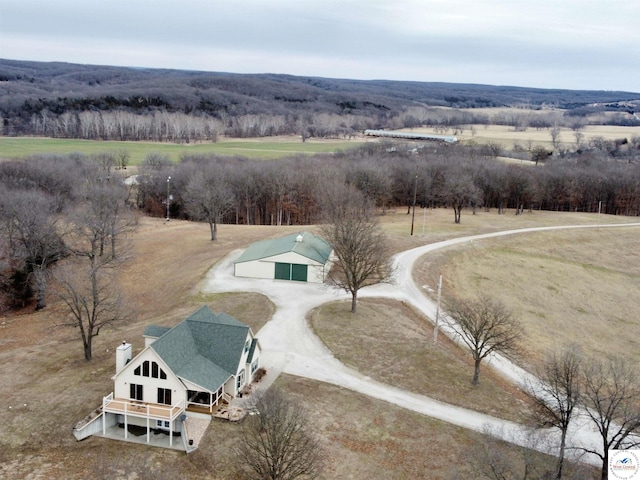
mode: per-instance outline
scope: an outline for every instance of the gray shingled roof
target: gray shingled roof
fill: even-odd
[[[215,314],[205,305],[182,322],[168,331],[150,346],[163,360],[176,375],[211,391],[215,391],[237,372],[247,335],[250,328],[229,315],[222,313]]]
[[[242,254],[235,263],[242,263],[261,259],[290,252],[294,252],[323,264],[327,262],[333,248],[323,239],[308,232],[302,232],[299,234],[294,234],[274,239],[269,239],[253,243]],[[302,242],[296,242],[298,235],[302,235]]]
[[[143,335],[146,336],[150,337],[159,338],[170,330],[171,330],[171,327],[158,326],[154,325],[150,325],[145,328]]]

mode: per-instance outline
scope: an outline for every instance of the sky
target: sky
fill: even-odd
[[[489,84],[547,88],[640,91],[640,0],[0,0],[0,58],[106,65],[167,68],[242,73],[275,73],[336,78],[400,80]]]

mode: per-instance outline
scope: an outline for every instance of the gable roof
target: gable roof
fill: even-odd
[[[143,335],[143,336],[150,337],[159,338],[170,330],[171,330],[171,327],[158,326],[154,325],[148,325],[145,329]]]
[[[298,234],[294,234],[274,239],[268,239],[253,243],[245,250],[235,263],[240,263],[258,260],[286,253],[293,252],[320,263],[325,264],[331,254],[332,248],[325,240],[308,232],[302,232]],[[297,241],[298,236],[302,236],[302,241]]]
[[[211,391],[215,391],[231,377],[236,374],[242,356],[249,327],[230,316],[224,313],[214,313],[205,305],[182,322],[166,332],[150,346],[176,375]]]

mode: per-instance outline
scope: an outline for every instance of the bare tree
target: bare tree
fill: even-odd
[[[2,224],[1,233],[5,236],[10,257],[22,264],[28,282],[36,298],[36,311],[46,307],[46,298],[50,267],[66,254],[66,248],[59,231],[56,208],[57,200],[37,190],[5,190],[0,197],[0,220]]]
[[[444,188],[445,201],[454,209],[454,222],[458,225],[461,221],[461,210],[466,206],[473,205],[477,205],[482,197],[480,191],[473,182],[473,178],[471,174],[457,169],[447,173]]]
[[[474,360],[474,372],[472,382],[476,386],[479,382],[479,378],[481,362],[491,354],[495,352],[507,355],[514,353],[517,349],[522,332],[520,325],[509,310],[500,303],[482,295],[476,300],[455,300],[448,303],[448,313],[452,321],[450,323],[456,336],[463,342],[470,351]]]
[[[359,191],[351,186],[334,184],[327,193],[325,210],[330,223],[322,228],[322,236],[332,247],[337,260],[328,277],[328,282],[352,295],[351,313],[356,313],[358,291],[365,286],[377,283],[387,282],[391,279],[392,269],[386,236],[374,217],[370,205]]]
[[[79,201],[70,214],[70,220],[73,225],[74,241],[70,246],[74,254],[87,257],[95,267],[98,263],[107,263],[117,258],[120,254],[117,250],[123,245],[122,240],[137,227],[137,219],[131,210],[126,207],[125,201],[128,197],[128,192],[122,182],[107,178],[95,178],[87,181],[79,192]]]
[[[126,251],[124,239],[126,233],[133,230],[136,226],[135,218],[124,206],[126,191],[122,185],[103,178],[101,179],[89,179],[80,195],[81,203],[70,213],[70,222],[72,229],[69,240],[70,250],[75,257],[57,271],[56,275],[57,295],[68,308],[68,320],[62,324],[78,328],[83,342],[85,360],[92,359],[92,339],[99,334],[101,328],[124,318],[120,291],[115,283],[117,268],[126,257]]]
[[[124,310],[122,304],[122,298],[117,286],[114,269],[107,269],[102,266],[92,265],[86,262],[82,262],[77,258],[73,258],[66,265],[57,267],[55,274],[56,296],[61,299],[68,308],[67,320],[61,323],[62,326],[69,326],[78,328],[83,344],[85,360],[92,360],[92,340],[99,334],[101,329],[107,325],[120,321],[124,319]]]
[[[640,447],[640,379],[637,365],[631,365],[621,358],[608,360],[590,362],[584,369],[582,399],[587,410],[587,414],[595,425],[601,437],[601,451],[594,449],[585,450],[602,458],[601,480],[606,480],[608,476],[608,450],[636,448]]]
[[[582,359],[576,348],[572,347],[559,354],[553,353],[546,361],[537,373],[538,381],[528,386],[536,403],[532,413],[534,422],[541,427],[552,427],[560,430],[560,443],[555,478],[560,480],[563,475],[564,460],[566,448],[567,432],[574,415],[574,411],[581,399],[581,390],[580,386],[581,374],[580,364]]]
[[[241,439],[235,450],[240,464],[245,465],[246,478],[277,480],[314,479],[321,473],[324,465],[324,455],[321,446],[312,434],[308,414],[300,404],[288,398],[278,390],[268,390],[255,405],[256,414],[245,418],[240,435]]]
[[[210,227],[211,239],[213,241],[217,240],[217,226],[225,213],[227,213],[234,204],[233,194],[222,168],[218,167],[214,170],[213,166],[209,165],[202,171],[200,170],[193,173],[181,195],[185,203],[186,212],[196,220],[203,220],[207,221]]]
[[[550,133],[552,141],[553,148],[557,151],[560,145],[560,140],[561,128],[556,125],[551,129]]]

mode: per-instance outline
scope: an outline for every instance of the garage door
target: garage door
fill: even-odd
[[[291,279],[292,280],[296,281],[300,281],[307,282],[307,271],[308,265],[292,264]]]
[[[275,263],[275,279],[284,280],[291,280],[291,264],[287,263]]]
[[[284,263],[275,263],[275,279],[284,280],[289,280],[300,281],[307,282],[307,275],[308,267],[307,265]]]

